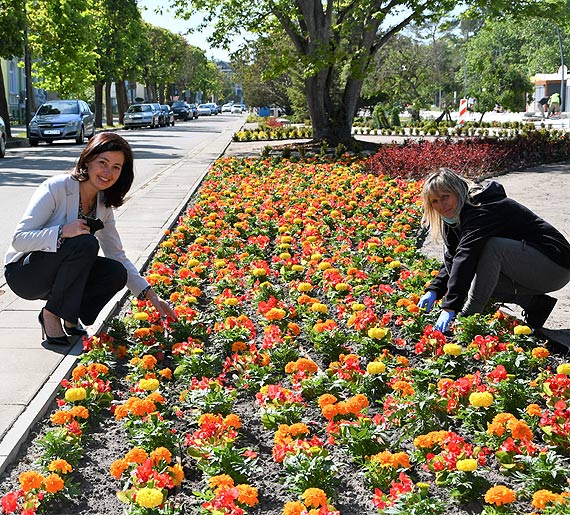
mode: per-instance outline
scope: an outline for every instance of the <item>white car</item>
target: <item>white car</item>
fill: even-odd
[[[231,108],[231,113],[236,113],[240,114],[244,111],[242,111],[242,106],[239,104],[233,104]]]
[[[222,113],[227,112],[231,113],[232,109],[232,104],[230,103],[225,103],[227,104],[223,104],[221,110]]]
[[[198,115],[201,116],[211,116],[212,114],[212,110],[210,105],[208,104],[199,104],[198,107]]]

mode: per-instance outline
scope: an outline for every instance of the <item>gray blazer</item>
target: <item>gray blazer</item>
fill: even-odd
[[[21,220],[17,226],[5,258],[5,264],[16,262],[26,254],[33,251],[56,252],[59,226],[72,222],[78,218],[79,208],[79,182],[71,178],[70,174],[62,174],[48,179],[39,186],[32,197]],[[98,194],[96,209],[96,216],[102,220],[104,228],[95,233],[104,256],[121,262],[126,268],[128,275],[127,286],[133,294],[138,295],[148,284],[125,254],[121,240],[116,228],[116,224],[113,209],[105,206],[103,201],[102,194]]]

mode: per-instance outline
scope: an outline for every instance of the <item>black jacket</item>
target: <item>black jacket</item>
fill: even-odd
[[[444,235],[446,246],[443,266],[427,289],[437,292],[438,298],[444,297],[441,307],[458,312],[462,309],[475,273],[480,255],[489,237],[499,237],[521,241],[535,248],[552,260],[566,269],[570,269],[570,244],[558,230],[524,206],[514,200],[507,197],[502,185],[491,180],[483,189],[471,197],[471,204],[465,204],[461,210],[458,228],[444,223]]]

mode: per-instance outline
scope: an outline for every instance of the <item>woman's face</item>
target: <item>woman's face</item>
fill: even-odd
[[[441,216],[451,219],[457,215],[458,201],[458,197],[455,193],[449,192],[434,192],[429,195],[429,201],[433,209]]]
[[[110,188],[119,178],[125,160],[123,152],[117,150],[113,151],[109,151],[98,154],[90,161],[87,164],[87,171],[91,185],[100,191]]]

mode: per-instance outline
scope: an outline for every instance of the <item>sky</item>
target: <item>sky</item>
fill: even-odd
[[[173,13],[169,12],[167,8],[168,0],[139,0],[138,3],[143,19],[151,24],[165,28],[173,32],[184,35],[188,43],[204,50],[207,58],[228,61],[229,61],[229,52],[221,49],[211,48],[206,39],[212,32],[207,29],[201,32],[196,32],[189,34],[184,34],[188,29],[197,27],[202,20],[202,15],[195,15],[188,21],[174,17]],[[157,14],[155,11],[158,5],[162,8],[162,14]]]

